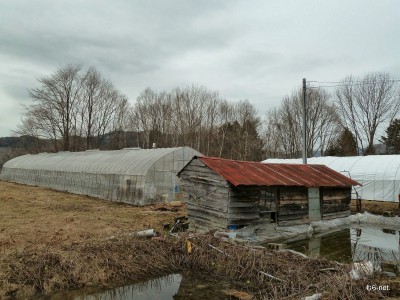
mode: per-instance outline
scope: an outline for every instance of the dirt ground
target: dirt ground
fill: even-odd
[[[100,199],[51,190],[46,188],[30,186],[0,181],[0,253],[16,250],[35,245],[39,245],[55,247],[62,243],[71,243],[104,238],[152,228],[162,233],[163,223],[173,223],[174,217],[186,214],[184,206],[177,206],[161,205],[142,207],[136,207],[125,204],[115,203]]]
[[[367,200],[363,200],[361,203],[361,212],[365,212],[366,211],[374,214],[383,215],[400,215],[400,208],[399,203],[392,202],[374,201]],[[357,212],[356,201],[352,199],[351,206],[351,210],[353,213]]]

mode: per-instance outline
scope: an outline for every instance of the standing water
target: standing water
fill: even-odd
[[[170,300],[177,294],[182,278],[181,274],[172,274],[167,276],[141,283],[126,285],[85,295],[80,295],[73,300],[112,300],[116,299],[125,300],[136,299],[151,300],[155,299],[164,300]]]
[[[166,276],[140,283],[130,284],[124,283],[108,288],[89,288],[78,290],[58,293],[51,296],[38,299],[65,300],[112,300],[116,299],[121,300],[173,300],[222,299],[235,299],[223,292],[226,287],[203,278],[178,274],[172,274]]]
[[[362,261],[371,261],[375,267],[380,266],[382,261],[400,261],[399,236],[399,231],[397,230],[372,227],[353,227],[323,235],[319,235],[315,236],[310,239],[294,242],[288,244],[288,248],[301,252],[311,257],[323,257],[327,259],[346,263]]]

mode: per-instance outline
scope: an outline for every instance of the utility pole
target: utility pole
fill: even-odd
[[[302,141],[303,143],[302,152],[303,164],[307,164],[307,114],[306,95],[306,78],[303,78],[303,122],[302,133],[303,137]]]

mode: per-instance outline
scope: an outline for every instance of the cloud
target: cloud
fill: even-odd
[[[65,2],[46,0],[31,1],[25,0],[2,0],[0,4],[0,93],[4,109],[0,111],[0,136],[9,135],[9,128],[15,128],[20,118],[19,103],[30,103],[26,91],[37,85],[36,79],[40,76],[52,74],[58,67],[67,64],[81,64],[86,67],[94,66],[133,102],[142,90],[149,87],[159,90],[169,90],[178,86],[195,83],[220,92],[220,96],[233,100],[247,99],[263,112],[280,103],[282,97],[301,85],[302,78],[325,81],[337,81],[349,74],[361,75],[371,71],[387,71],[400,78],[398,64],[400,49],[400,29],[397,16],[400,6],[397,1],[317,1],[309,0],[302,2],[291,0],[282,2],[260,1],[189,1],[185,0],[163,1],[116,0],[111,2],[103,0],[73,0]]]

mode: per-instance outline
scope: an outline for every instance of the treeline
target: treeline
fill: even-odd
[[[27,135],[51,141],[50,151],[79,151],[91,149],[119,149],[132,146],[146,148],[152,147],[154,142],[159,147],[191,146],[206,155],[245,160],[262,160],[263,142],[260,136],[261,122],[255,108],[247,100],[233,103],[221,98],[218,92],[208,90],[204,87],[194,85],[169,91],[158,92],[148,88],[141,93],[132,107],[127,100],[110,82],[105,80],[93,67],[85,70],[78,66],[66,66],[59,69],[51,76],[39,78],[40,87],[29,90],[34,103],[26,106],[22,122],[16,132],[20,135]]]
[[[148,88],[139,96],[132,110],[130,129],[141,134],[138,145],[144,148],[151,148],[153,141],[159,147],[172,147],[185,145],[196,149],[206,155],[245,160],[258,160],[262,159],[263,142],[259,135],[261,122],[254,107],[247,100],[236,103],[232,103],[221,98],[217,92],[193,85],[185,88],[177,88],[169,92],[157,92]]]
[[[50,140],[51,144],[42,145],[49,151],[79,151],[96,148],[107,149],[120,149],[126,147],[152,148],[154,142],[159,147],[189,146],[206,155],[235,159],[259,161],[268,157],[292,158],[301,156],[302,106],[302,90],[296,90],[289,96],[284,97],[280,106],[269,111],[266,116],[261,117],[252,104],[248,101],[231,102],[221,97],[217,91],[211,91],[204,87],[195,85],[176,88],[169,91],[156,91],[150,88],[145,89],[133,104],[94,68],[84,69],[79,66],[64,66],[50,76],[39,78],[39,87],[29,90],[34,103],[25,107],[22,122],[16,132],[21,135],[28,135],[43,140]],[[312,156],[316,151],[323,155],[353,155],[374,153],[374,142],[383,126],[387,127],[386,136],[381,137],[381,142],[387,144],[387,153],[400,153],[399,132],[400,121],[396,118],[400,108],[400,94],[398,85],[388,74],[372,73],[360,78],[347,77],[331,90],[316,86],[307,85],[307,117],[308,155]]]

